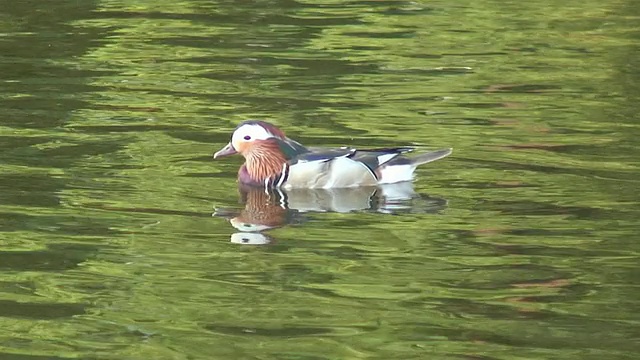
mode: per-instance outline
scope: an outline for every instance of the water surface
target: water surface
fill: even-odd
[[[634,359],[638,357],[638,238],[639,94],[638,19],[640,7],[636,2],[556,1],[429,1],[57,1],[44,3],[0,1],[0,47],[0,358],[15,359],[534,359]],[[454,155],[420,169],[410,198],[391,202],[377,188],[342,194],[288,194],[284,210],[277,194],[239,193],[235,178],[240,158],[212,161],[211,154],[225,143],[237,123],[250,117],[271,120],[303,144],[325,146],[415,146],[422,151],[453,146]],[[246,233],[232,225],[256,223],[264,227]]]

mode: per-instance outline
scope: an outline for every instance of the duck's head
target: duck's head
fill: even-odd
[[[249,155],[256,149],[264,145],[273,141],[273,139],[286,139],[284,132],[272,124],[264,121],[249,120],[242,123],[234,130],[231,141],[220,150],[213,155],[214,159],[239,153],[246,158]]]

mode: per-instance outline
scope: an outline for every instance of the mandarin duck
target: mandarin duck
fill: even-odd
[[[343,188],[363,186],[372,186],[409,181],[413,180],[415,169],[419,166],[451,155],[452,149],[443,149],[410,157],[403,156],[414,149],[410,147],[403,147],[372,149],[358,149],[347,147],[329,149],[307,148],[298,142],[287,137],[284,132],[272,124],[265,121],[251,120],[240,123],[234,131],[230,142],[213,155],[214,159],[239,153],[245,158],[245,163],[239,168],[238,181],[243,184],[268,188],[294,189],[299,188]]]

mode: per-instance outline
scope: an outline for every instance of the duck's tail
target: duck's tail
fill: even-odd
[[[446,149],[442,149],[435,151],[418,155],[410,158],[409,159],[414,168],[414,169],[418,166],[431,162],[441,159],[448,156],[452,153],[452,148],[448,148]]]
[[[432,152],[426,153],[411,157],[400,156],[393,159],[376,170],[379,184],[387,184],[414,180],[413,179],[415,170],[418,166],[441,159],[451,154],[453,150],[450,148],[437,150]]]

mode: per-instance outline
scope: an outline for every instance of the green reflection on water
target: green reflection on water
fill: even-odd
[[[39,9],[27,3],[12,3],[0,17],[0,65],[5,69],[0,96],[0,227],[0,329],[0,358],[266,358],[306,359],[367,358],[550,358],[575,359],[636,358],[639,349],[633,338],[637,324],[637,246],[638,95],[636,3],[578,2],[319,2],[287,1],[217,2],[200,1],[78,2],[57,1]],[[454,156],[421,169],[414,189],[425,198],[442,199],[436,210],[412,203],[409,211],[389,215],[373,212],[301,214],[296,222],[264,233],[274,242],[258,248],[229,243],[235,230],[224,219],[211,216],[215,208],[240,208],[234,176],[241,159],[214,162],[209,155],[227,140],[237,121],[256,117],[270,119],[307,145],[455,147]]]

